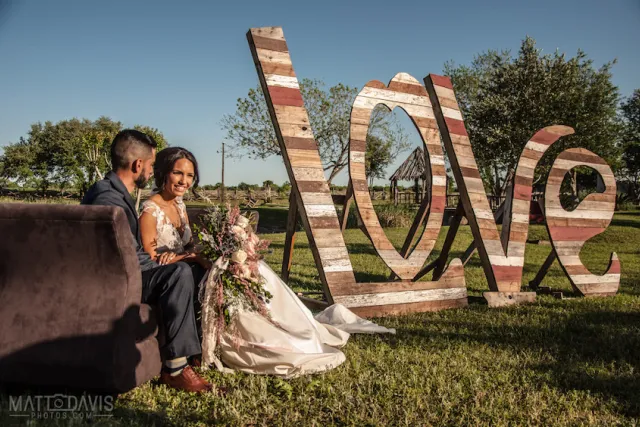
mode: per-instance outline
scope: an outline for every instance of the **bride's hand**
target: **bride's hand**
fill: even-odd
[[[158,254],[157,260],[158,264],[162,265],[166,265],[170,263],[176,256],[176,253],[168,251],[169,252],[164,252],[159,255]]]

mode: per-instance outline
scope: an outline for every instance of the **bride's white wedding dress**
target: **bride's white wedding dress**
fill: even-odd
[[[273,296],[267,306],[273,323],[253,311],[240,311],[234,318],[235,335],[231,336],[223,333],[219,342],[220,358],[223,364],[232,369],[255,374],[270,374],[289,378],[301,375],[329,370],[345,362],[345,354],[339,349],[345,345],[351,333],[395,333],[395,330],[382,327],[357,316],[342,305],[333,305],[315,316],[311,312],[296,295],[265,262],[261,261],[258,269],[266,282],[265,287]],[[182,236],[168,219],[160,207],[151,201],[146,201],[142,208],[157,218],[157,247],[178,252],[184,251],[184,246],[190,241],[191,231],[186,219],[186,208],[182,202],[178,201],[184,232]],[[225,370],[220,363],[215,363],[218,369]],[[203,326],[203,333],[210,329]],[[206,276],[200,284],[206,283]],[[203,348],[203,352],[207,352],[207,348]]]

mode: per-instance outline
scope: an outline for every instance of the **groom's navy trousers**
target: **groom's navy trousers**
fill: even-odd
[[[197,330],[194,309],[194,294],[195,290],[193,273],[190,266],[182,262],[161,266],[151,259],[150,255],[144,251],[141,241],[138,219],[135,208],[135,203],[120,179],[114,172],[109,172],[103,180],[99,181],[90,188],[82,200],[82,204],[119,206],[126,213],[136,246],[136,250],[142,273],[142,302],[160,307],[165,341],[161,351],[164,360],[186,357],[202,353]]]

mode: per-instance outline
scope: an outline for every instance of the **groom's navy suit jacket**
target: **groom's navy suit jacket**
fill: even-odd
[[[150,255],[143,249],[139,227],[138,216],[135,207],[135,203],[124,184],[115,173],[112,171],[107,173],[104,179],[97,182],[87,191],[81,203],[87,205],[104,205],[121,207],[124,211],[127,217],[136,245],[136,251],[142,272],[159,266],[157,263],[151,259]]]

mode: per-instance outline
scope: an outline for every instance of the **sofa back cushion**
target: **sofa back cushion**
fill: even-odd
[[[132,235],[124,212],[118,207],[41,204],[22,204],[6,203],[0,205],[0,379],[12,375],[6,371],[17,363],[23,366],[49,366],[56,369],[66,366],[70,368],[103,366],[94,374],[108,376],[125,351],[118,343],[135,343],[137,331],[127,325],[141,322],[138,313],[141,296],[141,276]]]

